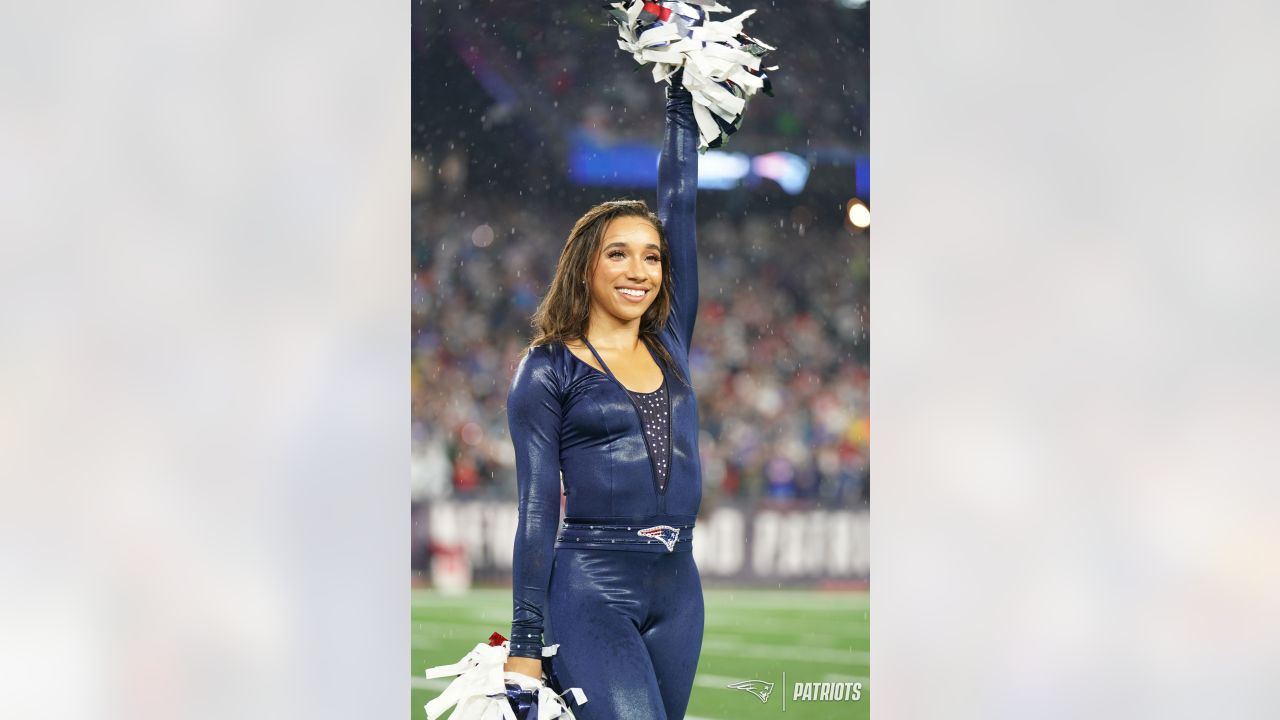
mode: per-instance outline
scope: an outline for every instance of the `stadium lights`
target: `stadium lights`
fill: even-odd
[[[473,243],[476,247],[485,248],[489,247],[492,243],[495,237],[494,231],[490,225],[486,224],[481,224],[472,231],[471,238]]]
[[[752,170],[752,161],[749,155],[742,153],[732,153],[713,150],[709,150],[700,159],[698,167],[698,187],[702,189],[727,190],[737,186]]]
[[[857,198],[851,198],[846,205],[846,218],[849,224],[854,228],[861,230],[867,229],[870,225],[871,217],[869,207],[861,200]]]
[[[653,143],[635,142],[602,143],[583,131],[572,135],[569,157],[569,175],[572,180],[583,186],[650,187],[656,182],[660,148]],[[728,190],[740,187],[756,187],[759,179],[773,180],[786,194],[799,195],[804,191],[812,171],[812,159],[786,151],[777,151],[754,155],[745,153],[709,150],[700,157],[698,169],[698,188],[712,190]]]
[[[804,158],[789,152],[778,151],[757,156],[751,160],[751,167],[756,175],[774,180],[788,194],[797,195],[803,191],[810,172],[809,162]]]
[[[702,189],[728,190],[736,187],[750,175],[773,180],[788,194],[797,195],[803,191],[810,172],[809,164],[806,159],[792,153],[780,151],[772,152],[753,157],[743,153],[732,153],[715,150],[707,150],[699,161],[698,176],[698,187]]]

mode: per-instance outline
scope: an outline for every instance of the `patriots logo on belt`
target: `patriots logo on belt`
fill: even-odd
[[[639,530],[638,535],[649,538],[659,540],[665,545],[668,552],[672,552],[679,536],[679,530],[668,525],[660,525]]]
[[[774,687],[774,683],[757,680],[748,680],[730,684],[726,687],[746,691],[756,696],[762,703],[766,703]]]

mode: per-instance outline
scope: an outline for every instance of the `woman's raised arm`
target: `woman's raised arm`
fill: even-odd
[[[669,248],[673,290],[671,322],[676,335],[683,343],[683,352],[689,353],[698,306],[698,275],[695,225],[698,164],[698,131],[693,112],[691,94],[682,87],[673,87],[668,91],[664,143],[659,165],[657,193],[657,214],[663,223]]]

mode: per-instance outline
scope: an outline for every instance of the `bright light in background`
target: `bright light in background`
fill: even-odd
[[[755,157],[751,162],[751,167],[756,175],[776,181],[786,193],[794,195],[798,194],[803,190],[810,171],[809,164],[806,159],[792,153],[777,151]]]
[[[482,224],[474,229],[471,236],[474,245],[481,248],[485,248],[492,244],[495,234],[490,225],[486,224]]]
[[[858,229],[865,229],[869,227],[870,223],[870,211],[868,206],[860,199],[854,198],[847,203],[846,213],[848,221],[852,226]]]
[[[656,181],[661,148],[656,145],[640,142],[604,144],[598,142],[585,133],[575,133],[571,140],[569,176],[575,182],[582,185],[625,187],[652,187]],[[759,185],[754,178],[772,179],[784,192],[796,196],[804,191],[811,172],[810,159],[790,152],[776,151],[755,156],[745,153],[710,150],[699,157],[698,188],[706,190],[728,190],[741,187],[753,188]],[[865,193],[866,179],[856,175],[852,191]],[[844,158],[835,164],[854,164],[850,159]],[[855,165],[855,172],[867,172],[859,165]]]
[[[748,155],[741,153],[732,153],[713,150],[709,150],[700,158],[698,166],[698,187],[702,189],[713,189],[726,190],[737,186],[740,181],[750,172],[752,163]]]

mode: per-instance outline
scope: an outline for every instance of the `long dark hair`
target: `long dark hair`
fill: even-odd
[[[663,363],[683,382],[687,383],[666,348],[658,339],[658,334],[665,325],[671,311],[672,279],[667,241],[661,221],[642,200],[614,200],[595,205],[577,220],[565,243],[549,290],[530,320],[535,334],[525,351],[533,347],[555,342],[565,344],[585,337],[588,329],[591,303],[590,282],[605,230],[612,220],[623,217],[639,217],[649,222],[658,231],[662,280],[658,296],[641,317],[639,333],[642,340],[648,340],[650,346]]]

